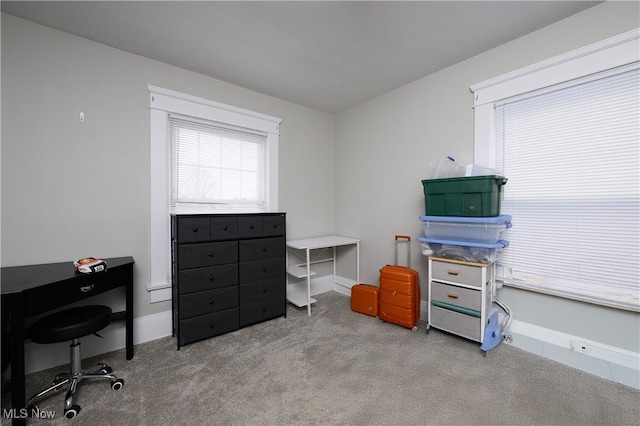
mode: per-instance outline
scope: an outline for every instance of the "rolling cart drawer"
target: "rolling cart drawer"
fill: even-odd
[[[459,335],[475,341],[480,342],[481,324],[480,318],[464,314],[450,310],[431,305],[431,313],[430,324],[439,329]]]
[[[482,268],[470,265],[467,265],[437,260],[433,260],[432,265],[432,279],[437,280],[442,280],[479,287],[482,287]]]
[[[461,307],[480,311],[482,308],[482,295],[481,291],[436,282],[432,282],[431,295],[432,300],[443,302]]]

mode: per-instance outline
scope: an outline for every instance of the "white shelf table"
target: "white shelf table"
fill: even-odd
[[[311,314],[311,304],[317,301],[311,297],[311,276],[315,275],[315,272],[311,270],[311,250],[333,248],[333,258],[321,260],[324,261],[333,261],[333,278],[335,286],[336,270],[336,252],[338,247],[352,245],[356,246],[356,282],[360,281],[360,240],[348,237],[333,235],[331,236],[326,236],[293,240],[286,241],[287,249],[304,251],[305,257],[305,262],[301,265],[289,265],[289,255],[287,252],[287,274],[296,278],[306,278],[306,291],[298,286],[287,285],[287,300],[295,305],[299,307],[307,307],[309,317]]]

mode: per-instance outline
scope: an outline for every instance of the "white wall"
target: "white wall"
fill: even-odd
[[[1,240],[2,266],[69,261],[85,256],[112,257],[131,255],[135,258],[135,317],[172,309],[169,302],[150,304],[147,289],[150,277],[149,250],[149,123],[147,83],[282,118],[279,161],[279,210],[287,212],[287,233],[292,238],[333,233],[334,149],[334,116],[261,94],[208,77],[154,61],[2,13],[2,131],[1,162],[2,183]],[[84,112],[86,121],[80,122],[79,113]]]
[[[132,255],[136,258],[135,316],[139,318],[170,310],[170,303],[149,304],[146,288],[149,278],[149,152],[147,83],[283,118],[280,143],[280,210],[288,212],[288,237],[297,238],[336,232],[362,239],[361,281],[377,283],[380,266],[393,261],[393,235],[398,234],[421,235],[418,216],[424,213],[422,184],[428,161],[449,154],[464,162],[473,162],[473,110],[469,85],[640,26],[638,2],[607,2],[536,32],[431,75],[355,107],[335,117],[216,80],[2,14],[2,129],[1,164],[2,182],[1,239],[2,266],[70,260],[89,255],[102,257]],[[512,308],[517,320],[631,351],[640,352],[639,315],[513,289],[503,289],[500,297]],[[426,278],[426,262],[414,242],[412,264]],[[98,187],[101,196],[86,198],[81,193]],[[82,124],[77,117],[82,110],[87,118]]]
[[[473,162],[473,99],[469,87],[473,84],[612,36],[640,26],[640,11],[637,2],[607,2],[516,40],[411,83],[337,115],[336,120],[336,188],[335,192],[336,230],[362,239],[362,281],[377,283],[380,266],[393,261],[393,235],[408,234],[416,238],[423,232],[417,217],[424,214],[424,199],[421,180],[426,178],[427,163],[448,154],[465,163]],[[640,352],[640,317],[637,313],[625,312],[514,289],[504,289],[498,296],[512,309],[517,320],[637,353]],[[423,278],[423,295],[426,295],[426,259],[420,254],[419,245],[414,242],[412,264]]]

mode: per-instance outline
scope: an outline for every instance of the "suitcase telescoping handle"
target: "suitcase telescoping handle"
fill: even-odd
[[[410,236],[402,235],[396,235],[395,238],[395,264],[398,265],[398,246],[399,240],[404,240],[407,244],[407,267],[410,268],[411,266],[411,238]]]

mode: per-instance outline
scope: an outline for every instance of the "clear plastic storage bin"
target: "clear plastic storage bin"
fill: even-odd
[[[501,240],[495,243],[477,243],[465,241],[441,239],[421,237],[417,239],[421,245],[423,255],[462,260],[489,264],[495,262],[502,250],[508,246],[509,242],[505,240]]]
[[[467,217],[445,216],[420,216],[424,231],[425,237],[476,242],[487,243],[495,243],[502,239],[505,230],[512,226],[511,221],[512,217],[509,215],[503,215],[494,217]]]

